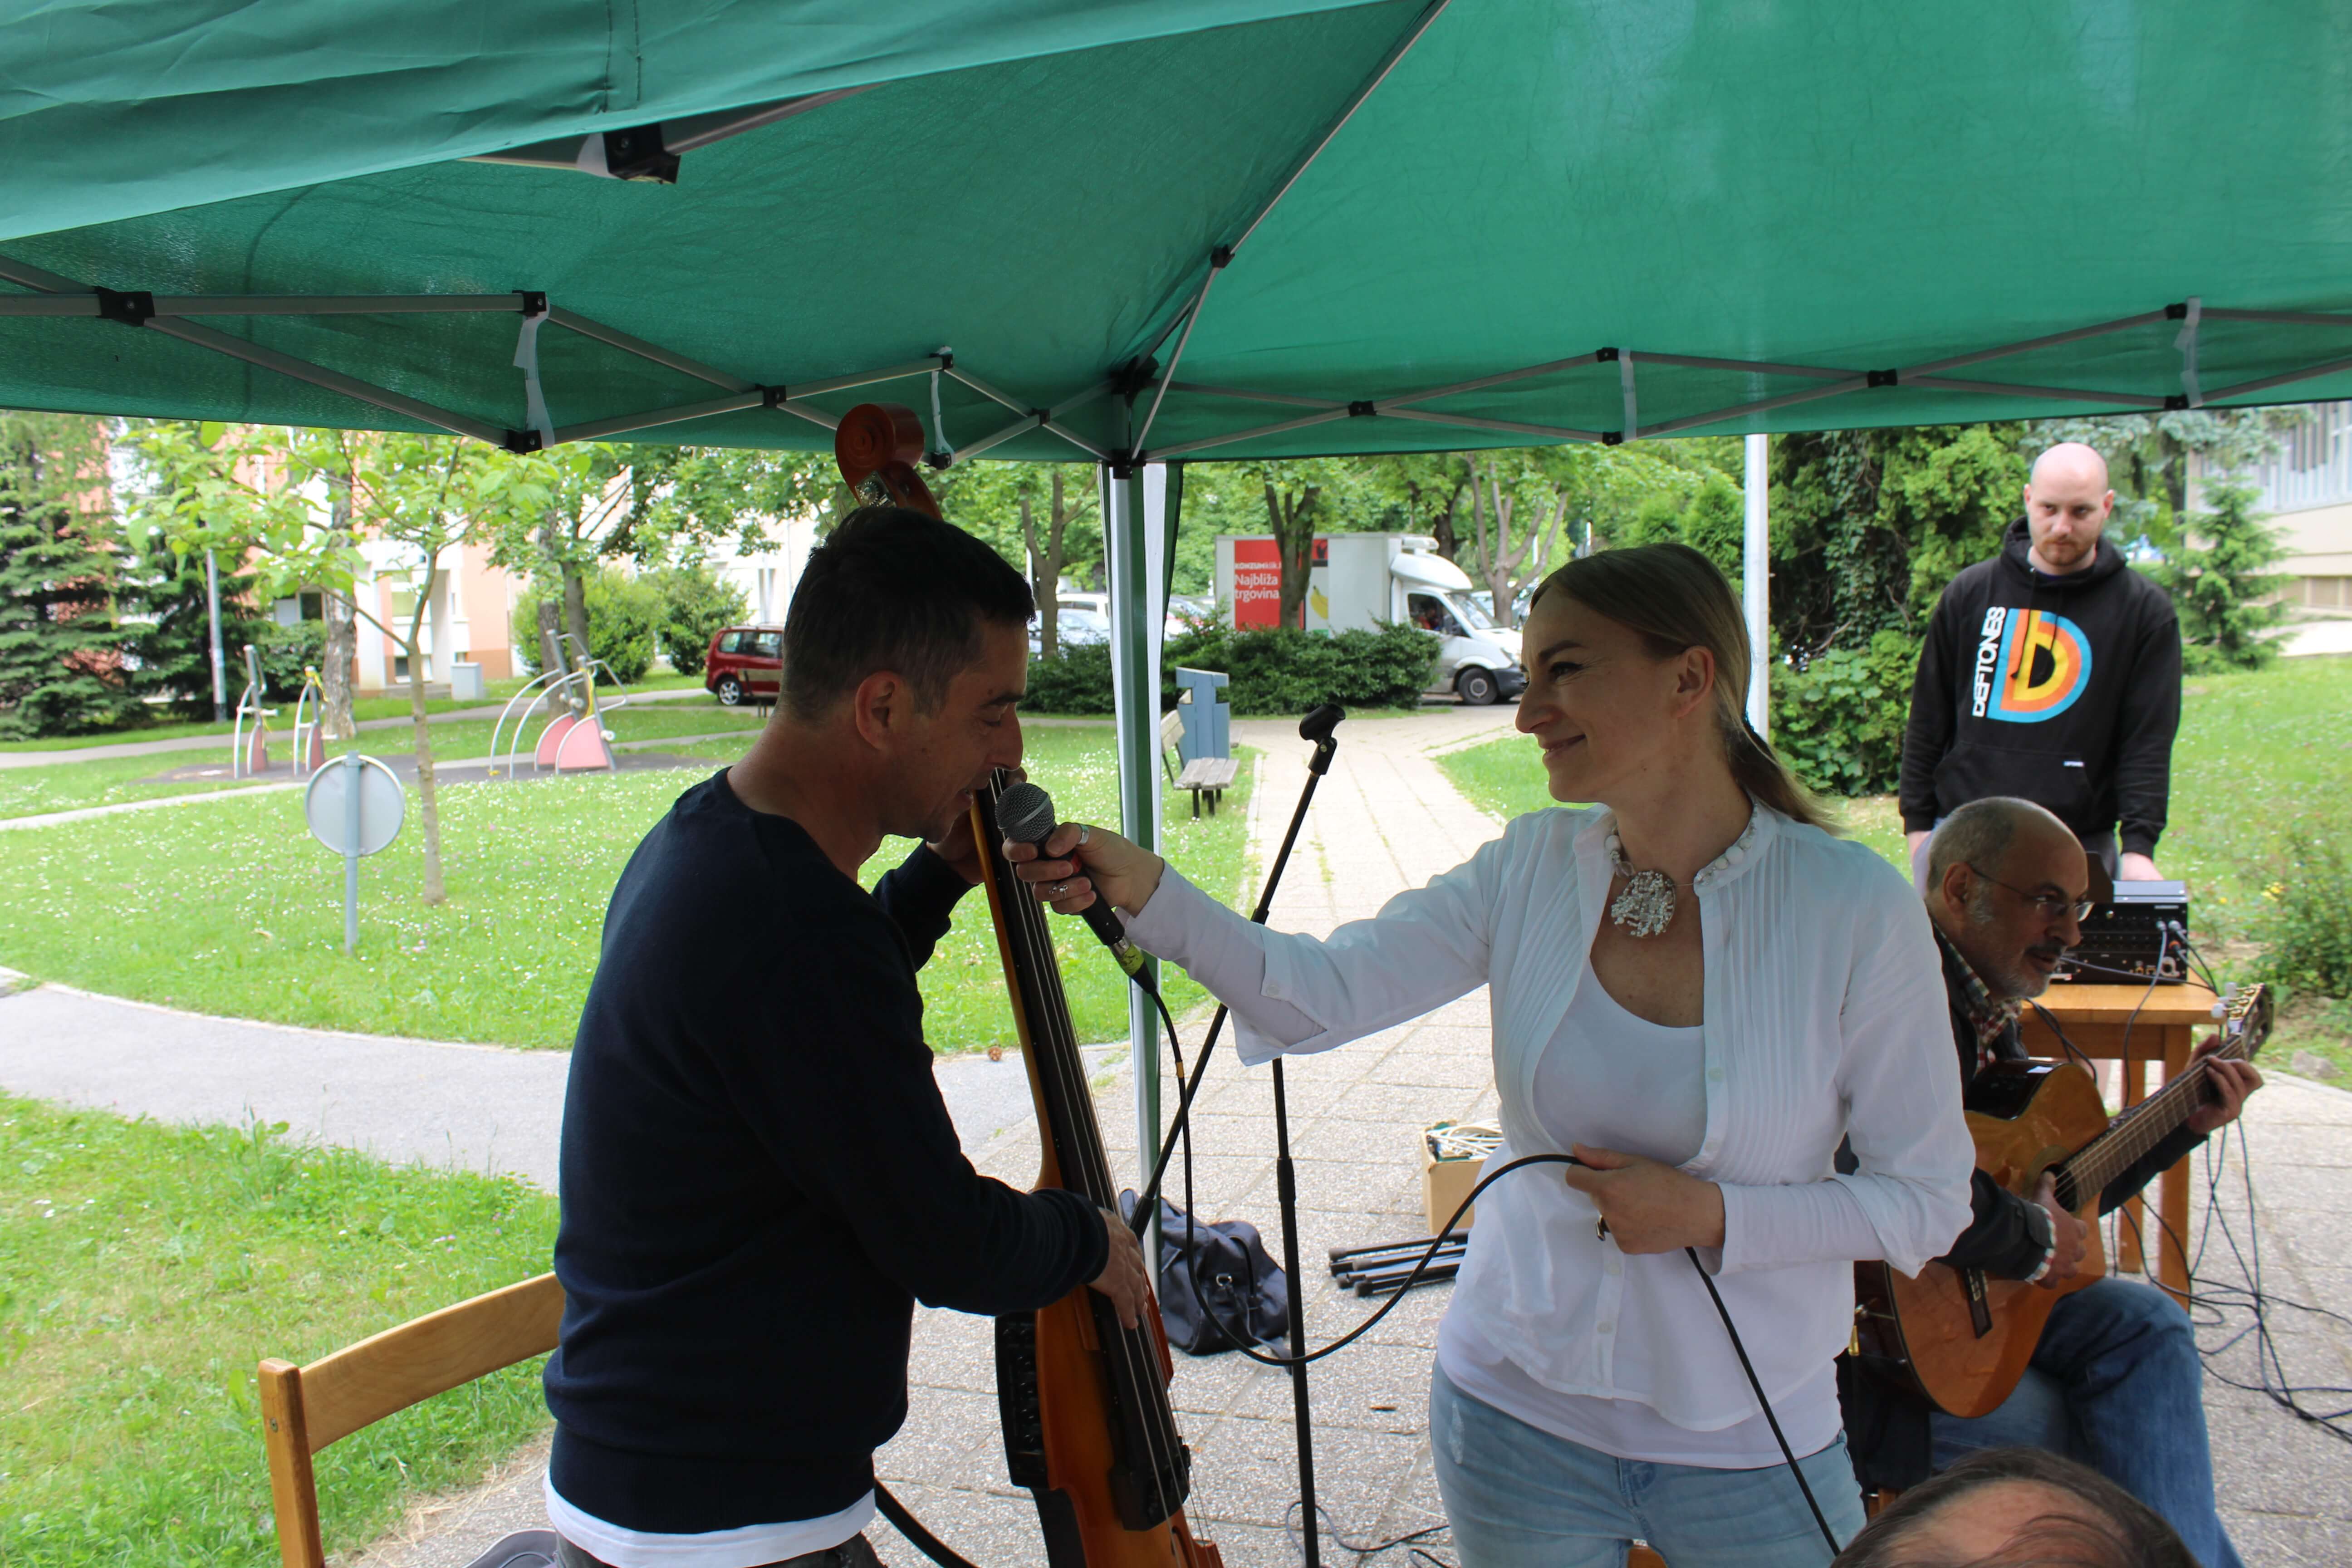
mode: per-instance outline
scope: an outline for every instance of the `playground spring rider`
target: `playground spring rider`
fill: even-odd
[[[313,667],[305,666],[303,686],[298,698],[293,727],[293,769],[295,778],[305,778],[324,765],[323,726],[323,690],[319,671]]]
[[[267,769],[268,719],[276,716],[276,710],[263,707],[264,686],[257,652],[254,645],[246,644],[243,651],[248,679],[239,699],[233,730],[232,778],[243,778],[259,774]]]
[[[603,661],[593,660],[584,643],[565,632],[558,637],[571,656],[573,678],[568,692],[572,699],[572,711],[557,715],[540,738],[534,758],[537,767],[553,766],[559,773],[614,770],[615,763],[599,711],[595,675]]]

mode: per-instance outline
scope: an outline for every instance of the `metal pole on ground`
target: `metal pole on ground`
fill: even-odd
[[[1770,645],[1769,617],[1769,436],[1752,433],[1746,437],[1743,484],[1745,504],[1743,563],[1744,609],[1752,657],[1747,701],[1748,718],[1758,734],[1769,740]]]
[[[358,931],[357,919],[362,814],[362,808],[364,761],[356,751],[346,754],[345,763],[348,772],[344,806],[344,942],[347,957],[355,952]]]
[[[1157,849],[1161,838],[1161,795],[1157,758],[1162,600],[1156,580],[1162,569],[1155,523],[1164,503],[1165,469],[1159,465],[1101,468],[1121,813],[1120,832],[1141,847]],[[1129,1033],[1139,1166],[1152,1158],[1160,1142],[1159,1020],[1155,1005],[1140,987],[1129,987]],[[1159,1239],[1156,1223],[1142,1237],[1147,1265],[1156,1284],[1159,1275]]]
[[[225,666],[215,552],[206,552],[206,572],[209,625],[209,647],[213,690],[213,702],[215,724],[226,721]]]

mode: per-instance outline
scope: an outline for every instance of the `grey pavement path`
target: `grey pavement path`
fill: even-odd
[[[125,742],[49,751],[0,752],[0,770],[47,766],[131,756],[153,755],[181,752],[226,749],[231,737],[214,734],[178,737],[143,742]],[[495,720],[505,710],[503,701],[429,714],[428,724]],[[631,702],[713,700],[702,688],[631,692]],[[354,727],[362,732],[410,725],[415,721],[406,714],[360,721]]]
[[[512,1173],[553,1191],[568,1054],[312,1029],[218,1018],[49,984],[9,993],[0,986],[0,1089],[21,1095],[183,1124],[285,1121],[293,1135],[360,1150],[388,1161]],[[934,1069],[966,1146],[984,1149],[1001,1130],[1031,1115],[1025,1079],[1017,1057],[996,1062],[974,1056],[945,1058]]]

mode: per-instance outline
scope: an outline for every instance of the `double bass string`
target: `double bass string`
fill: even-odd
[[[1034,1049],[1040,1051],[1041,1080],[1049,1078],[1055,1089],[1063,1127],[1053,1131],[1066,1185],[1072,1183],[1100,1208],[1111,1209],[1116,1194],[1073,1024],[1060,990],[1058,963],[1043,908],[1013,874],[992,842],[987,851],[1013,920],[1008,937],[1020,954],[1027,985],[1035,993],[1029,1013]],[[1181,1445],[1158,1373],[1156,1345],[1146,1342],[1148,1324],[1129,1330],[1113,1321],[1104,1338],[1116,1343],[1113,1383],[1118,1404],[1132,1417],[1132,1429],[1145,1445],[1156,1509],[1172,1515],[1182,1500],[1167,1495],[1162,1479],[1175,1473]],[[996,805],[1005,781],[1001,773],[988,791],[992,837]]]

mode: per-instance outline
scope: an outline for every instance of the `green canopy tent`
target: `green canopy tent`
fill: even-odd
[[[2352,395],[2351,11],[2275,3],[1856,6],[1839,0],[779,0],[779,4],[404,0],[197,0],[170,8],[56,0],[0,23],[0,405],[448,431],[520,447],[593,437],[815,447],[846,405],[877,395],[919,405],[940,455],[1097,460],[1107,474],[1127,827],[1150,841],[1157,648],[1144,475],[1164,462],[2146,410]],[[1138,1015],[1141,1114],[1156,1127],[1150,1019]]]

